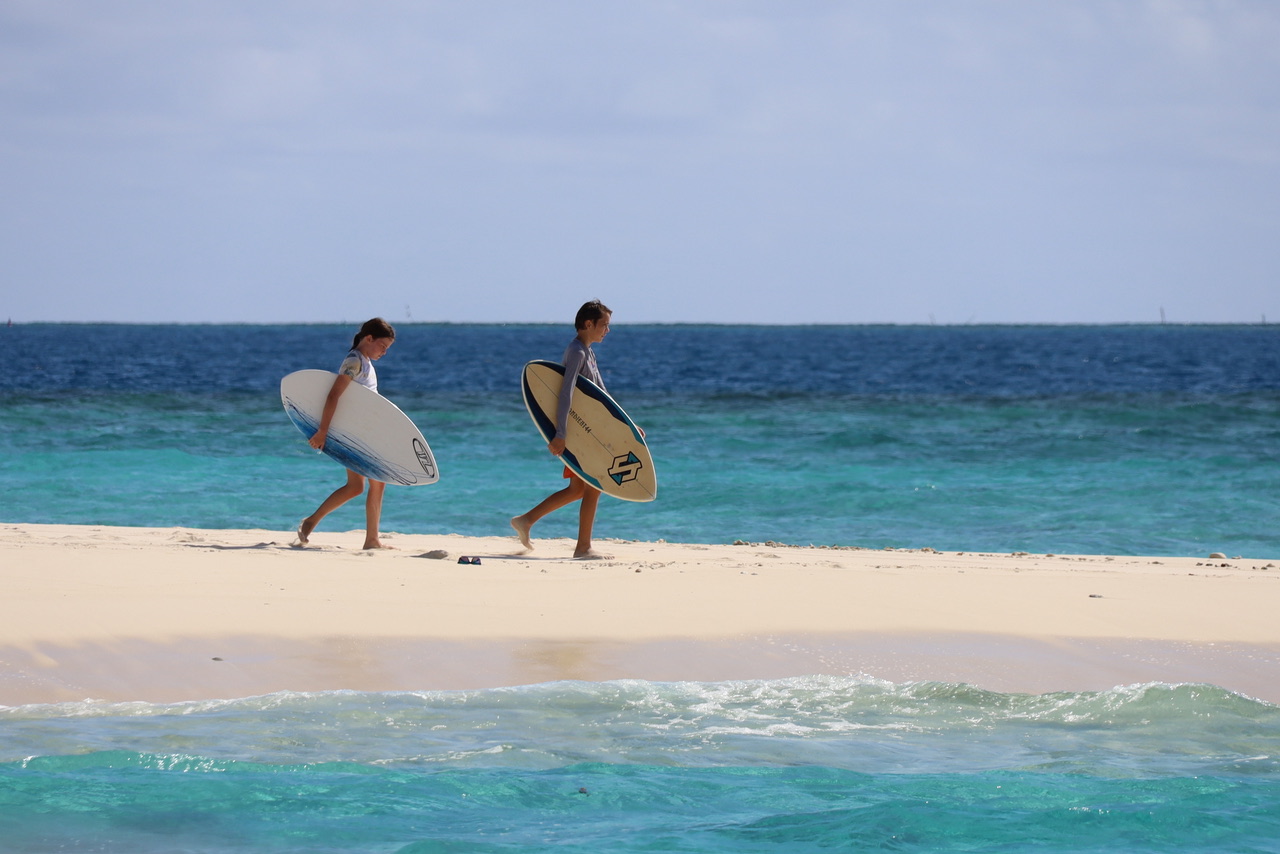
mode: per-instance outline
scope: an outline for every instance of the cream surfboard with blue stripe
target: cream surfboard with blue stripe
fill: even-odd
[[[566,448],[560,459],[576,474],[589,484],[605,493],[624,500],[642,502],[655,500],[657,492],[656,471],[646,442],[638,427],[605,391],[585,377],[578,374],[567,427]],[[545,361],[531,361],[523,368],[522,389],[525,405],[535,425],[545,441],[550,442],[556,431],[555,418],[565,370],[561,364]]]
[[[330,426],[323,452],[346,468],[377,481],[399,485],[424,485],[438,482],[439,474],[435,459],[425,439],[412,420],[390,401],[353,381],[343,391]],[[281,397],[284,408],[290,419],[308,440],[318,429],[325,402],[338,374],[321,370],[303,370],[288,375],[281,380]]]

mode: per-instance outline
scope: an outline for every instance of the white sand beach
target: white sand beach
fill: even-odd
[[[1139,682],[1207,682],[1275,703],[1280,696],[1280,560],[964,553],[823,548],[770,544],[709,545],[601,540],[610,560],[574,562],[569,540],[537,540],[535,551],[523,555],[514,538],[386,534],[394,550],[360,552],[362,532],[316,532],[308,548],[294,548],[290,532],[0,524],[0,706],[95,699],[157,702],[247,696],[278,691],[471,689],[568,679],[727,680],[815,675],[862,675],[885,680],[963,682],[998,691],[1031,692],[1098,690]],[[457,563],[463,555],[480,557],[480,565]]]

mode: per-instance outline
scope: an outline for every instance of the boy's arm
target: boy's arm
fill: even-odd
[[[585,353],[577,348],[573,348],[566,356],[564,380],[559,394],[556,418],[557,433],[548,445],[550,451],[555,455],[559,456],[564,450],[568,418],[572,403],[572,399],[576,384],[576,379],[585,359]]]

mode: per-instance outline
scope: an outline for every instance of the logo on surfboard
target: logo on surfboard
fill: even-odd
[[[608,473],[615,483],[619,485],[636,479],[639,473],[644,467],[642,461],[631,451],[626,454],[615,457]]]
[[[436,477],[436,465],[430,451],[423,442],[415,437],[412,443],[415,454],[423,470],[428,477]]]

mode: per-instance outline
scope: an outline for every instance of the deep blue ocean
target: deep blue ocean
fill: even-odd
[[[597,352],[607,387],[647,434],[659,475],[659,500],[648,504],[602,501],[596,536],[725,544],[735,540],[1004,552],[1280,557],[1280,326],[860,327],[628,326],[621,320]],[[357,326],[162,326],[34,324],[0,330],[0,521],[290,530],[344,479],[341,467],[311,450],[283,413],[277,385],[284,374],[304,368],[337,369]],[[558,359],[573,332],[569,326],[399,325],[397,345],[377,364],[381,392],[415,420],[434,449],[443,476],[436,485],[388,490],[382,529],[412,533],[508,534],[507,520],[559,486],[560,465],[547,453],[520,401],[519,371],[530,358]],[[363,528],[363,506],[354,501],[323,523],[328,531]],[[539,536],[570,536],[577,520],[563,512],[540,523]]]
[[[0,708],[0,852],[755,852],[1280,852],[1280,708],[1207,685],[1136,685],[1095,693],[997,694],[962,685],[796,674],[793,680],[715,683],[552,683],[481,691],[285,694],[173,704],[84,702]],[[659,473],[659,500],[645,505],[603,500],[596,536],[715,543],[743,540],[972,551],[1280,557],[1280,327],[838,327],[627,326],[621,318],[597,353],[608,388],[647,433]],[[343,478],[340,467],[310,450],[280,408],[278,379],[296,369],[337,367],[357,326],[159,326],[23,324],[0,332],[0,522],[291,529]],[[546,452],[520,402],[519,369],[530,358],[558,358],[573,331],[559,326],[398,325],[398,342],[378,365],[380,390],[418,422],[441,463],[440,484],[387,490],[384,531],[506,535],[508,519],[560,485],[559,466]],[[357,503],[325,520],[328,531],[363,527]],[[543,521],[538,536],[571,536],[574,517]]]

